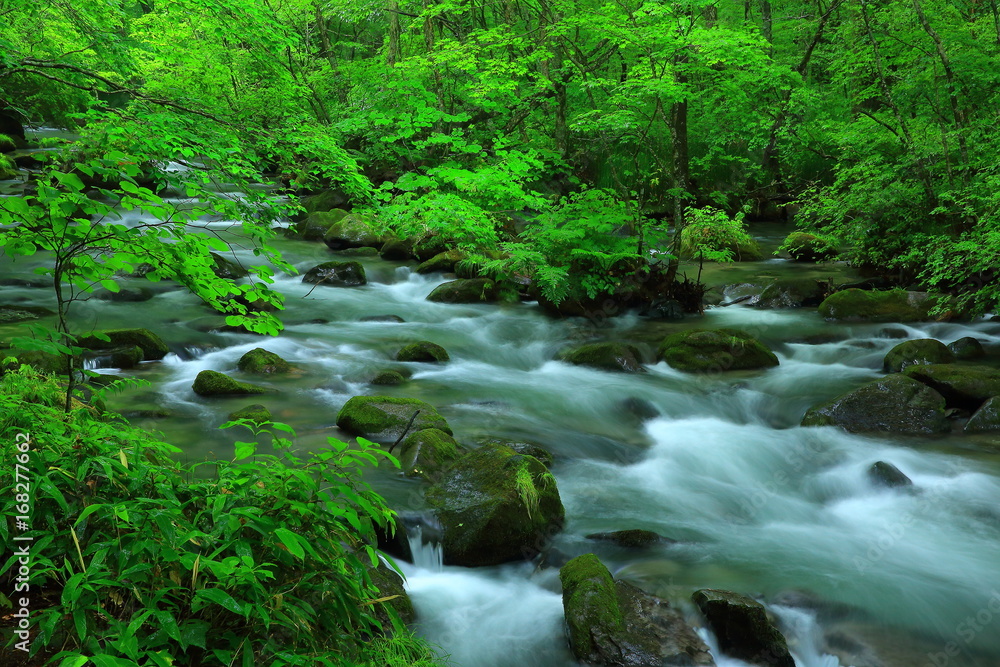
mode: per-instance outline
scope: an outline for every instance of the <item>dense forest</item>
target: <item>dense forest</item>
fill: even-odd
[[[426,297],[435,304],[538,303],[547,320],[508,313],[522,330],[502,342],[559,347],[571,336],[590,344],[554,357],[567,364],[652,377],[650,360],[707,377],[786,366],[795,351],[762,323],[707,332],[630,328],[635,313],[662,323],[705,315],[704,267],[782,258],[837,264],[829,273],[901,305],[833,304],[834,280],[811,283],[817,292],[793,304],[817,306],[826,320],[882,323],[972,321],[995,312],[1000,301],[1000,12],[996,0],[674,0],[660,2],[568,0],[0,0],[0,247],[7,272],[0,288],[45,291],[46,308],[0,297],[0,423],[5,459],[29,466],[32,509],[5,478],[0,615],[10,627],[0,665],[440,665],[456,632],[413,631],[413,607],[387,554],[417,563],[396,505],[378,492],[377,467],[429,484],[416,505],[438,508],[444,566],[487,567],[577,548],[556,538],[575,506],[559,497],[587,498],[547,451],[523,442],[528,425],[472,450],[426,400],[459,400],[465,376],[449,376],[412,395],[350,397],[351,380],[314,389],[337,395],[336,426],[358,440],[314,439],[326,424],[299,403],[231,412],[225,420],[232,456],[186,456],[149,421],[205,414],[146,409],[122,418],[106,405],[151,381],[95,373],[99,350],[120,370],[184,353],[184,340],[164,341],[144,329],[95,330],[95,302],[144,302],[169,282],[221,317],[204,333],[255,338],[237,355],[243,379],[313,376],[256,345],[285,338],[286,327],[318,324],[294,312],[282,281],[301,272],[310,290],[362,286],[392,273],[377,261],[420,262],[413,274],[457,274]],[[876,335],[960,340],[886,356],[880,396],[902,391],[906,426],[871,409],[860,427],[835,407],[805,408],[871,378],[861,344],[815,363],[865,367],[793,392],[782,414],[754,398],[710,408],[725,415],[757,410],[775,434],[796,426],[841,426],[847,431],[936,436],[997,417],[1000,375],[979,369],[966,392],[911,367],[986,357],[972,329]],[[569,650],[587,664],[648,664],[650,638],[612,658],[601,634],[625,633],[624,600],[647,611],[648,600],[587,553],[561,564]],[[458,473],[492,491],[508,478],[523,543],[488,542],[518,531],[497,518],[474,545],[452,536],[450,494]],[[752,600],[721,597],[705,578],[693,598],[726,652],[761,665],[816,665],[781,637],[742,655],[713,624],[720,604],[759,621]],[[622,441],[664,412],[645,381],[595,392],[615,397]],[[588,377],[558,380],[585,388],[578,405],[518,394],[516,409],[562,411],[567,425],[605,437]],[[399,365],[465,362],[466,326],[441,317],[459,354],[421,339],[392,354]],[[184,381],[200,399],[286,392],[243,382],[210,369]],[[17,555],[18,535],[32,542],[31,630],[18,623]],[[713,665],[707,644],[677,616],[671,628],[686,664]],[[405,341],[345,326],[337,347],[370,344],[380,353]],[[897,562],[868,554],[840,601],[865,597],[864,575]],[[955,627],[915,612],[901,625],[944,642]],[[315,256],[288,243],[320,240],[347,259],[302,270]],[[424,371],[396,365],[365,381],[374,386],[403,385]],[[881,459],[870,474],[886,488],[913,482]],[[966,663],[1000,650],[978,634],[961,646]],[[736,524],[756,521],[764,510],[744,499],[725,511]],[[763,254],[754,225],[776,223],[784,240]],[[194,307],[180,302],[129,319],[172,325],[167,311]],[[476,425],[453,411],[467,431],[503,430],[499,417]],[[750,295],[720,290],[713,303],[738,304]],[[529,362],[487,350],[519,372]],[[457,655],[455,665],[507,665]],[[795,473],[827,460],[812,450]],[[711,345],[726,350],[724,361],[703,356]],[[164,375],[150,380],[161,390],[178,379]],[[611,606],[580,612],[583,598]],[[382,324],[403,318],[361,311]],[[698,386],[706,402],[726,393]],[[766,485],[788,482],[768,468]],[[935,644],[921,654],[954,656]],[[627,537],[660,543],[654,533]]]

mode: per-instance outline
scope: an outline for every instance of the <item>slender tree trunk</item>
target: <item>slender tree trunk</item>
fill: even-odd
[[[386,63],[389,67],[393,67],[400,59],[400,43],[401,29],[398,11],[398,0],[390,0],[389,5],[390,20],[389,22],[388,37],[389,41],[386,56]]]

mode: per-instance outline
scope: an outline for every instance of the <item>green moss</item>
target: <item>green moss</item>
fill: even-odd
[[[986,357],[986,352],[979,340],[972,337],[964,337],[950,343],[947,347],[954,355],[957,360],[967,361],[980,359]]]
[[[495,283],[491,280],[483,278],[474,278],[472,279],[461,279],[444,283],[435,288],[427,297],[428,301],[443,303],[479,303],[497,301],[498,293]]]
[[[404,439],[399,455],[399,459],[403,469],[408,476],[417,476],[432,480],[438,478],[443,470],[460,457],[459,445],[456,440],[442,430],[435,428],[428,428],[413,433]]]
[[[582,365],[610,371],[633,372],[646,372],[641,362],[641,354],[636,347],[622,343],[604,342],[588,344],[571,348],[560,352],[556,358],[575,365]]]
[[[311,213],[304,220],[293,223],[286,234],[288,237],[310,241],[322,241],[325,235],[332,225],[338,222],[349,214],[340,208],[328,211],[319,211]]]
[[[971,433],[995,431],[1000,431],[1000,396],[994,396],[985,402],[971,417],[964,428],[965,432]]]
[[[407,345],[398,351],[396,356],[396,360],[402,362],[446,362],[450,360],[448,352],[441,346],[429,341],[420,341]]]
[[[454,272],[458,263],[466,259],[468,255],[460,250],[456,249],[452,249],[435,255],[431,258],[421,263],[416,269],[417,273],[424,274],[439,272]]]
[[[55,313],[49,309],[43,307],[19,305],[0,305],[0,324],[12,323],[17,322],[36,319],[43,317],[54,315]]]
[[[406,378],[399,372],[395,370],[381,370],[371,379],[371,384],[389,386],[399,385],[406,382]]]
[[[825,299],[818,307],[819,313],[827,320],[878,322],[908,322],[942,320],[950,319],[953,315],[949,310],[939,315],[932,315],[931,311],[938,303],[940,297],[919,292],[910,292],[903,290],[873,291],[851,288],[833,294]]]
[[[424,262],[429,260],[438,255],[450,251],[451,245],[445,237],[438,235],[427,235],[419,240],[414,244],[413,251],[414,255],[419,261]]]
[[[452,429],[434,407],[418,399],[398,398],[383,396],[356,396],[347,401],[337,416],[337,426],[352,434],[381,441],[393,441],[401,435],[415,412],[420,411],[410,428],[411,432],[434,427],[452,435]]]
[[[955,359],[954,354],[942,343],[934,339],[916,339],[902,342],[893,347],[884,357],[883,364],[885,372],[899,372],[911,365],[937,363],[952,363]]]
[[[404,238],[392,237],[386,239],[379,251],[379,256],[383,259],[390,261],[405,261],[411,259],[413,246],[415,241],[411,238]]]
[[[351,214],[332,224],[324,235],[323,240],[331,250],[340,250],[349,248],[368,247],[379,248],[382,244],[382,240],[367,221],[357,214]]]
[[[223,395],[250,395],[268,393],[267,388],[236,380],[224,374],[209,370],[204,370],[199,373],[192,386],[193,391],[200,396],[207,397]]]
[[[626,548],[642,548],[671,541],[652,531],[640,529],[628,529],[619,531],[596,533],[586,535],[587,539],[591,539],[610,542]]]
[[[343,262],[339,261],[332,261],[320,264],[308,270],[302,278],[301,282],[333,287],[353,287],[367,284],[366,274],[363,266],[360,262],[354,261]]]
[[[747,333],[739,330],[731,329],[703,330],[699,329],[681,332],[667,336],[662,342],[659,348],[659,356],[671,366],[680,370],[690,372],[713,372],[733,370],[750,370],[767,368],[779,365],[777,357],[766,347]]]
[[[80,347],[93,350],[104,350],[118,347],[137,346],[142,348],[144,360],[155,360],[162,359],[170,350],[161,338],[147,329],[141,328],[131,329],[108,330],[101,332],[110,339],[106,341],[99,339],[93,335],[81,337],[78,342]]]
[[[991,397],[1000,395],[1000,370],[984,366],[963,366],[952,364],[932,364],[907,367],[903,374],[920,382],[937,391],[946,399],[948,407],[953,407],[974,410]]]
[[[244,407],[229,414],[227,419],[231,420],[246,419],[259,424],[272,421],[272,415],[267,407],[261,404],[253,404]]]
[[[238,366],[239,370],[247,373],[262,374],[287,373],[292,369],[291,364],[276,354],[261,348],[255,348],[242,356],[238,362]]]
[[[828,403],[816,406],[807,411],[802,421],[802,426],[823,426],[836,425],[852,432],[887,432],[917,434],[943,433],[951,429],[945,415],[945,402],[942,396],[928,387],[903,375],[895,374],[868,383],[856,389],[841,395]],[[926,367],[914,366],[906,370]]]
[[[827,261],[836,257],[838,253],[836,245],[831,239],[818,235],[802,232],[793,232],[787,236],[779,249],[788,253],[791,258],[796,261],[811,262]]]
[[[490,445],[500,445],[508,447],[517,453],[533,457],[542,463],[546,468],[550,467],[553,461],[553,454],[541,446],[532,443],[501,438],[489,437],[478,441],[479,447]]]
[[[594,554],[588,553],[572,559],[560,569],[559,575],[563,590],[563,603],[571,648],[577,657],[584,660],[595,654],[595,636],[620,635],[624,630],[624,617],[618,603],[618,597],[613,578],[608,570]]]
[[[19,363],[30,365],[38,371],[42,373],[57,375],[66,375],[66,363],[65,359],[62,355],[36,350],[19,352],[16,356]],[[74,360],[74,367],[79,368],[79,360]]]

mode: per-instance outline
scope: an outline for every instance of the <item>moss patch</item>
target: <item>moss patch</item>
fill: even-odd
[[[976,410],[990,397],[1000,395],[1000,370],[984,366],[963,366],[952,364],[931,364],[929,365],[910,366],[904,370],[905,375],[926,385],[945,397],[948,406],[970,410]]]
[[[920,292],[910,292],[903,290],[874,291],[851,288],[833,294],[824,300],[818,307],[819,313],[827,320],[875,322],[909,322],[947,320],[952,318],[954,314],[949,311],[938,315],[932,315],[930,311],[938,302],[940,297]]]
[[[17,322],[36,319],[43,317],[54,315],[55,313],[49,309],[42,307],[18,305],[0,305],[0,324],[12,323]]]
[[[883,367],[886,372],[900,372],[908,366],[921,364],[948,363],[955,361],[955,357],[952,351],[942,343],[934,339],[916,339],[902,342],[893,347],[885,356],[883,362]]]
[[[659,356],[671,366],[680,370],[690,372],[715,372],[731,370],[748,370],[768,368],[779,365],[777,357],[766,347],[747,333],[739,330],[731,329],[703,330],[699,329],[681,332],[667,336],[659,346]]]
[[[467,259],[468,255],[460,250],[456,249],[452,249],[435,255],[431,258],[421,263],[416,269],[417,273],[424,274],[439,272],[455,272],[457,264],[463,260]]]
[[[576,365],[582,365],[609,371],[628,372],[646,372],[641,362],[641,354],[635,346],[622,343],[610,342],[602,342],[583,345],[563,350],[557,355],[557,359]]]
[[[350,214],[331,225],[324,235],[323,240],[331,250],[341,250],[351,248],[368,247],[377,248],[382,246],[382,239],[365,219],[356,214]]]
[[[786,251],[793,260],[804,262],[814,262],[825,261],[835,258],[838,253],[837,247],[830,240],[805,232],[793,232],[787,236],[780,249]]]
[[[498,291],[494,282],[484,278],[475,278],[473,279],[461,279],[445,283],[436,287],[428,296],[426,300],[441,303],[479,303],[496,301],[498,297]]]
[[[267,407],[261,404],[252,404],[228,414],[228,420],[246,419],[259,424],[272,421],[272,415]]]
[[[193,391],[200,396],[207,397],[225,395],[250,395],[268,393],[267,388],[236,380],[222,373],[205,369],[199,373],[192,386]]]
[[[595,638],[620,634],[624,629],[624,617],[620,608],[613,578],[602,562],[594,554],[590,553],[573,558],[560,569],[559,575],[563,590],[563,606],[569,633],[569,641],[574,654],[582,660],[587,660],[596,654]]]
[[[78,342],[79,347],[94,350],[104,350],[118,347],[137,346],[142,348],[144,360],[155,360],[162,359],[170,350],[161,338],[147,329],[141,328],[131,329],[108,330],[101,332],[108,337],[107,341],[101,340],[93,335],[81,337]]]
[[[383,396],[356,396],[347,401],[337,416],[337,426],[351,434],[383,442],[391,442],[400,437],[415,412],[420,411],[410,428],[410,432],[431,428],[436,428],[450,435],[452,431],[446,420],[440,415],[434,407],[418,399],[398,398]]]
[[[377,385],[390,386],[399,385],[406,382],[406,378],[399,372],[395,370],[381,370],[371,379],[371,384]]]
[[[402,362],[446,362],[450,360],[448,352],[441,346],[429,341],[420,341],[407,345],[399,350],[396,356],[396,360]]]
[[[403,469],[408,476],[419,477],[430,480],[439,478],[443,470],[460,457],[459,445],[455,439],[445,432],[435,428],[420,430],[411,434],[403,441],[399,459]]]
[[[285,373],[289,372],[292,368],[291,364],[276,354],[261,348],[256,348],[242,355],[237,365],[240,371],[256,374],[264,374]]]

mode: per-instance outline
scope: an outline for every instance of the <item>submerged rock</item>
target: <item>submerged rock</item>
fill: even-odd
[[[430,428],[417,431],[406,437],[402,444],[399,456],[399,460],[404,471],[409,476],[416,476],[431,480],[437,480],[444,470],[460,457],[459,444],[452,436],[439,429]]]
[[[692,595],[692,599],[702,612],[717,638],[721,652],[762,667],[795,667],[795,663],[789,652],[785,638],[769,619],[763,605],[748,596],[728,591],[703,588]]]
[[[983,366],[961,366],[953,364],[931,364],[905,368],[904,374],[934,389],[944,397],[948,406],[972,411],[976,410],[989,398],[1000,395],[1000,369]]]
[[[368,284],[364,268],[360,262],[354,261],[343,262],[339,261],[330,261],[318,265],[308,270],[302,278],[302,283],[307,283],[333,287],[353,287]]]
[[[429,489],[426,494],[428,505],[434,510],[443,530],[443,550],[446,563],[471,567],[493,565],[521,559],[529,560],[535,557],[550,537],[562,527],[564,512],[555,480],[542,463],[533,457],[520,454],[503,445],[485,445],[465,454],[448,469],[440,481]]]
[[[994,396],[989,399],[973,414],[964,427],[965,432],[972,433],[994,431],[1000,431],[1000,396]]]
[[[980,341],[972,337],[964,337],[948,344],[948,348],[954,355],[956,359],[964,361],[975,360],[985,357],[986,353]]]
[[[773,309],[807,307],[818,306],[823,300],[826,289],[825,285],[818,280],[805,278],[807,279],[779,279],[767,285],[752,303],[755,307],[765,309]]]
[[[239,360],[237,365],[240,371],[257,374],[263,374],[286,373],[292,369],[291,364],[276,354],[261,348],[256,348],[244,354]]]
[[[659,356],[671,366],[680,370],[690,372],[713,372],[733,370],[754,370],[776,366],[780,363],[773,352],[747,333],[736,329],[722,329],[710,330],[697,329],[677,333],[666,337],[659,346]]]
[[[169,349],[161,338],[147,329],[141,328],[131,329],[105,330],[101,333],[109,340],[101,340],[95,335],[82,336],[78,341],[78,346],[92,350],[103,350],[124,347],[138,346],[143,350],[143,360],[160,360],[168,354]]]
[[[629,548],[642,548],[658,544],[672,543],[675,541],[660,535],[652,531],[640,529],[628,529],[619,531],[607,532],[602,532],[585,535],[587,539],[611,542],[619,546]]]
[[[384,315],[364,316],[358,320],[362,322],[379,322],[400,323],[404,323],[405,321],[402,317],[392,314],[388,314]]]
[[[153,298],[154,294],[152,290],[146,287],[124,287],[115,292],[105,289],[99,290],[94,293],[94,297],[100,300],[114,302],[140,302],[147,301]]]
[[[930,434],[950,431],[950,425],[945,415],[945,400],[938,392],[902,374],[893,374],[866,384],[839,396],[828,403],[810,408],[802,419],[802,426],[817,426],[836,425],[852,432],[889,432],[911,434]]]
[[[884,356],[883,367],[886,372],[900,372],[908,366],[921,364],[950,363],[954,361],[955,357],[951,350],[938,340],[932,339],[918,339],[901,342],[894,347]]]
[[[401,436],[415,413],[420,411],[410,426],[409,432],[432,428],[438,429],[450,435],[452,431],[446,420],[441,416],[433,406],[417,399],[382,396],[355,396],[347,401],[338,413],[336,422],[338,427],[354,435],[382,442],[392,442]]]
[[[406,378],[399,372],[395,370],[387,369],[378,372],[371,380],[371,384],[389,386],[399,385],[406,382]]]
[[[472,279],[460,279],[444,283],[435,288],[427,297],[428,301],[443,303],[479,303],[497,301],[498,293],[495,283],[491,280],[483,278],[474,278]]]
[[[576,365],[582,365],[609,371],[630,372],[646,372],[641,360],[641,354],[635,346],[616,342],[602,342],[582,345],[560,351],[556,359]]]
[[[818,262],[825,261],[835,258],[838,254],[837,246],[825,238],[804,232],[792,232],[784,240],[782,247],[793,260],[803,262]]]
[[[399,350],[396,356],[396,360],[402,362],[446,362],[450,360],[448,352],[441,346],[435,343],[428,341],[419,341],[405,346]]]
[[[55,315],[55,312],[47,308],[35,306],[13,305],[0,305],[0,324],[12,323],[17,322],[35,319],[48,316]]]
[[[830,296],[819,305],[818,310],[825,319],[831,320],[865,322],[897,322],[942,321],[950,319],[953,315],[949,310],[939,315],[931,315],[931,310],[938,304],[940,297],[921,292],[914,292],[897,289],[886,291],[872,291],[852,288],[845,289]]]
[[[577,659],[586,664],[627,667],[660,667],[664,665],[710,666],[715,664],[705,644],[666,601],[646,593],[624,581],[615,581],[608,570],[594,554],[584,554],[571,560],[560,569],[560,579],[563,589],[563,604],[570,647]]]
[[[267,393],[271,390],[264,387],[236,380],[222,373],[210,370],[203,370],[197,376],[192,386],[193,391],[200,396],[207,397],[226,395],[250,395]]]
[[[867,473],[870,480],[877,485],[887,487],[891,487],[912,486],[912,480],[892,464],[884,461],[877,461],[868,469]]]

